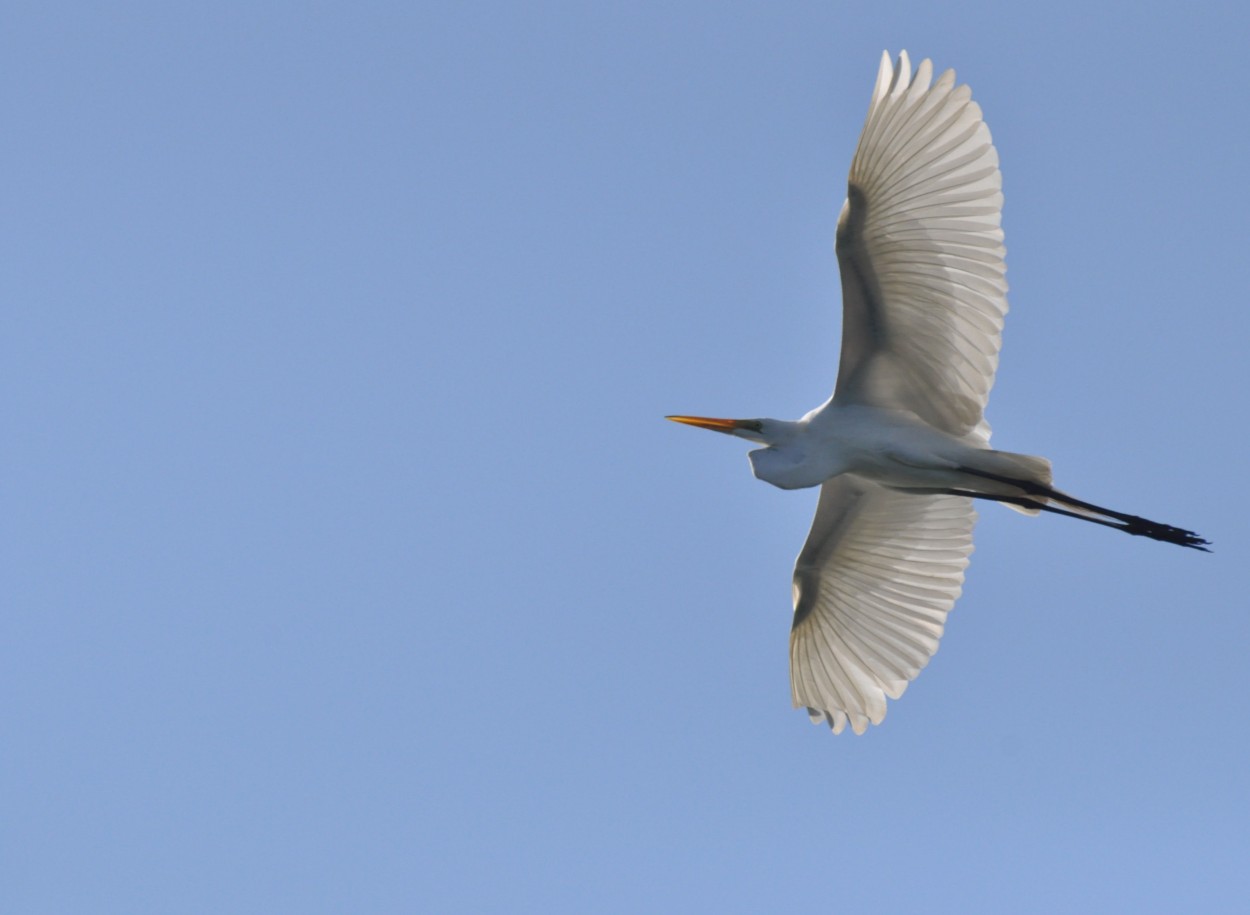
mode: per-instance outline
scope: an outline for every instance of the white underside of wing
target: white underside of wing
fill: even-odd
[[[967,86],[957,86],[951,70],[931,85],[932,63],[923,60],[914,75],[905,51],[894,69],[885,55],[850,173],[848,201],[839,222],[838,251],[843,281],[844,315],[842,356],[836,401],[910,410],[935,426],[958,436],[974,432],[988,439],[983,413],[994,379],[1007,303],[1001,224],[1001,177],[990,133]]]
[[[898,698],[936,652],[948,613],[961,592],[976,516],[970,498],[902,493],[851,475],[843,475],[824,484],[812,530],[796,564],[794,579],[795,620],[790,645],[792,694],[795,707],[806,707],[814,722],[825,722],[838,734],[849,723],[857,735],[885,718],[887,698]]]

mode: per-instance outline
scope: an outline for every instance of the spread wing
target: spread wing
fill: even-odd
[[[997,366],[1003,320],[1007,309],[1003,238],[1000,226],[1002,199],[998,158],[980,111],[967,86],[956,86],[954,71],[947,70],[931,87],[932,64],[923,60],[913,78],[908,55],[901,53],[896,71],[885,54],[850,173],[848,198],[839,219],[836,246],[842,280],[844,309],[841,357],[834,403],[870,405],[910,410],[934,426],[958,436],[975,431],[988,440],[989,428],[982,417]]]
[[[884,719],[887,697],[897,699],[937,650],[947,614],[959,596],[972,547],[972,530],[977,516],[970,499],[954,496],[901,493],[848,473],[823,484],[812,529],[796,563],[793,586],[795,613],[790,645],[792,695],[795,707],[806,707],[814,722],[826,721],[836,734],[849,722],[857,734]]]

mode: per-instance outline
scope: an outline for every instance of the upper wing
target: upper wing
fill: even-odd
[[[988,439],[983,413],[997,365],[1003,319],[1007,309],[1003,238],[1000,223],[1002,200],[998,158],[980,111],[967,86],[955,86],[955,73],[948,69],[930,89],[932,62],[924,60],[912,78],[908,55],[901,53],[896,71],[884,54],[870,107],[850,172],[848,198],[839,219],[836,245],[842,281],[844,309],[841,356],[835,402],[910,410],[934,426],[959,436],[977,430]]]
[[[884,719],[887,697],[898,698],[936,651],[947,615],[961,591],[976,515],[970,499],[955,496],[902,493],[846,473],[823,484],[812,529],[796,563],[793,583],[795,612],[790,645],[792,695],[795,707],[806,707],[814,722],[826,721],[836,734],[849,722],[857,734]]]

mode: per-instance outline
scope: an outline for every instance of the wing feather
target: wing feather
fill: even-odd
[[[839,220],[837,244],[844,298],[843,340],[835,402],[909,410],[936,427],[957,435],[976,434],[988,440],[989,428],[983,416],[996,369],[1007,302],[1001,224],[1001,177],[990,133],[967,86],[956,86],[954,71],[946,71],[931,86],[932,64],[925,59],[913,74],[905,51],[894,67],[885,54],[850,173],[847,202]]]
[[[972,545],[972,531],[976,516],[971,500],[955,496],[902,493],[846,473],[823,484],[813,527],[796,563],[794,578],[795,617],[790,642],[792,694],[795,707],[805,707],[814,721],[827,723],[836,733],[849,724],[857,734],[884,720],[887,698],[898,698],[936,651],[948,614],[960,592]]]

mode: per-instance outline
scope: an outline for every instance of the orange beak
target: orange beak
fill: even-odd
[[[735,430],[742,428],[749,422],[744,420],[713,418],[678,415],[671,415],[664,418],[672,421],[733,435]]]

